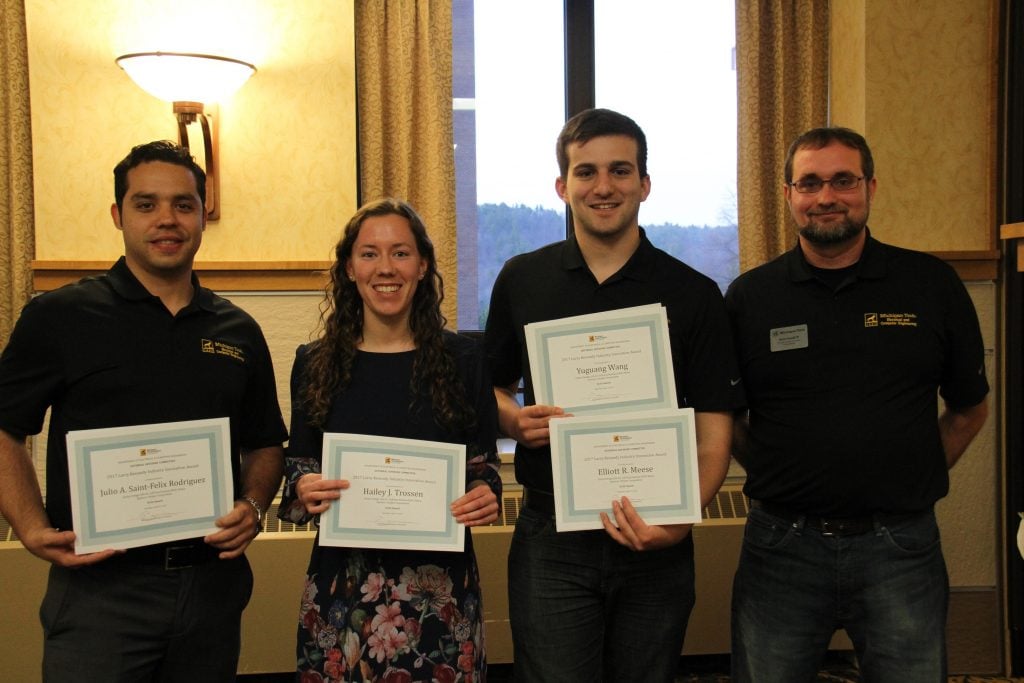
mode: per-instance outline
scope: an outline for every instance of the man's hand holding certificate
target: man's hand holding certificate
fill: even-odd
[[[666,315],[662,305],[650,305],[527,325],[525,330],[537,403],[558,406],[576,417],[551,419],[550,430],[556,525],[559,531],[603,528],[601,513],[615,520],[612,502],[626,497],[645,522],[656,525],[695,523],[702,518],[693,409],[678,410]]]

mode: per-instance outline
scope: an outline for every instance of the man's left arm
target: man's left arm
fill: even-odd
[[[699,479],[702,510],[717,493],[727,474],[731,455],[731,443],[733,416],[727,412],[695,412],[695,419]],[[668,525],[647,525],[627,498],[621,501],[613,501],[612,507],[617,526],[605,513],[601,513],[602,522],[607,533],[619,543],[635,551],[644,551],[668,547],[681,541],[691,532],[692,524]]]
[[[220,559],[230,559],[240,556],[260,531],[257,512],[247,498],[255,500],[265,516],[282,482],[284,467],[284,454],[282,446],[274,446],[259,449],[243,450],[241,464],[241,498],[237,499],[232,510],[215,522],[220,530],[206,537],[205,542],[220,549]]]
[[[960,458],[986,421],[988,414],[987,398],[973,406],[954,409],[947,404],[939,419],[939,430],[948,468],[952,468]]]

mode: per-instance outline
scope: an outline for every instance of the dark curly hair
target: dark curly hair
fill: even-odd
[[[440,426],[455,433],[472,428],[476,417],[466,398],[452,355],[444,346],[444,329],[447,321],[439,309],[444,296],[443,281],[437,269],[434,248],[422,220],[411,206],[402,201],[388,198],[364,205],[350,219],[335,250],[335,257],[321,310],[319,337],[310,344],[300,400],[315,427],[323,428],[334,395],[348,386],[363,326],[363,301],[354,282],[347,277],[346,268],[362,225],[370,217],[396,215],[408,220],[420,256],[427,261],[427,269],[414,294],[409,321],[416,351],[410,387],[411,409],[422,396],[429,394],[435,419]]]

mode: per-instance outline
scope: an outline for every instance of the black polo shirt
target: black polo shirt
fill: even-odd
[[[273,370],[264,337],[257,323],[245,312],[201,286],[193,274],[194,299],[175,316],[133,276],[122,257],[105,275],[87,278],[31,300],[25,307],[0,358],[0,429],[18,437],[39,433],[47,408],[52,406],[47,445],[46,504],[51,523],[62,529],[72,529],[65,434],[69,431],[223,417],[230,418],[236,496],[239,479],[239,448],[252,449],[281,445],[287,436],[277,400]]]
[[[798,248],[735,279],[726,296],[750,411],[750,453],[745,457],[746,495],[809,514],[840,516],[923,511],[948,492],[948,474],[937,424],[937,391],[952,408],[969,407],[980,403],[987,394],[983,343],[974,306],[954,269],[933,256],[879,243],[869,235],[861,260],[835,288],[817,279]]]
[[[704,412],[730,412],[744,405],[723,298],[715,282],[651,244],[641,229],[641,244],[620,271],[599,284],[587,266],[574,238],[514,257],[505,264],[494,285],[485,334],[485,345],[493,380],[496,386],[509,386],[523,378],[526,405],[535,403],[523,326],[530,323],[657,303],[666,307],[678,405]],[[550,448],[531,449],[517,444],[515,466],[517,480],[525,486],[552,492]]]

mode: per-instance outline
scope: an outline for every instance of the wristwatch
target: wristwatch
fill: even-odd
[[[256,522],[257,534],[263,531],[264,512],[261,506],[253,497],[248,496],[244,496],[238,500],[246,501],[255,511],[257,518]]]

